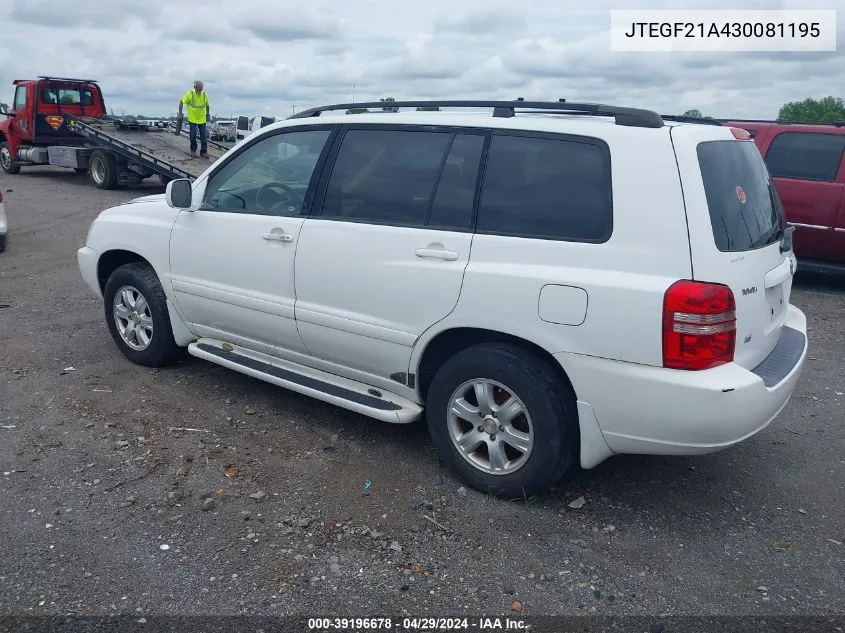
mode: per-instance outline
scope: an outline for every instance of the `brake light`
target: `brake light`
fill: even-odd
[[[0,203],[4,202],[3,201],[3,195],[1,191],[0,193]]]
[[[740,140],[751,140],[752,138],[750,134],[746,130],[739,128],[731,127],[730,129],[735,139]]]
[[[726,285],[683,280],[679,280],[668,288],[664,296],[662,335],[663,339],[663,366],[667,368],[690,370],[701,370],[732,362],[734,357],[736,338],[736,305],[732,290]]]

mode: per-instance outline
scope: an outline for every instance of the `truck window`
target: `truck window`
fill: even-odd
[[[74,105],[92,106],[94,102],[93,95],[90,90],[73,88],[75,89],[49,87],[41,90],[41,102],[47,104]]]
[[[784,178],[833,182],[837,175],[845,146],[845,135],[801,132],[782,132],[775,137],[766,154],[765,161],[772,176]]]
[[[18,86],[16,89],[14,101],[14,109],[17,111],[21,111],[26,109],[26,86]]]

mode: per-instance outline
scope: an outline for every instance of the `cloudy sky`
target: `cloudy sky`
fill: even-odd
[[[662,113],[678,113],[693,107],[715,117],[774,118],[781,103],[808,97],[845,96],[844,39],[840,36],[838,53],[628,53],[610,52],[610,9],[783,9],[788,8],[839,9],[840,35],[845,14],[845,0],[590,0],[584,3],[573,0],[344,0],[191,0],[0,0],[0,15],[5,30],[0,42],[0,101],[11,102],[11,80],[48,74],[99,79],[108,105],[118,113],[157,115],[171,114],[194,78],[203,78],[212,100],[213,115],[266,114],[281,116],[320,103],[351,101],[355,101],[395,98],[486,98],[567,99],[654,108]]]

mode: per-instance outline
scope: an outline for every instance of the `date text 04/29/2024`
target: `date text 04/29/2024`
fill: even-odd
[[[516,631],[528,629],[525,621],[518,617],[489,617],[469,618],[465,617],[449,618],[427,617],[379,618],[308,618],[308,630],[314,633],[318,633],[334,631],[347,631],[351,632],[366,631],[393,631],[413,631],[417,633],[448,631]]]
[[[611,14],[610,44],[612,52],[744,52],[836,51],[836,10],[689,10],[613,10]]]

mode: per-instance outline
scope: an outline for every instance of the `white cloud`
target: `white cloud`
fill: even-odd
[[[175,110],[176,102],[196,77],[205,80],[215,112],[221,115],[271,113],[282,115],[322,103],[351,101],[353,90],[358,101],[382,98],[486,98],[567,99],[654,108],[663,113],[678,113],[693,107],[717,117],[774,117],[780,105],[791,100],[842,94],[842,53],[745,54],[611,53],[609,40],[610,8],[735,8],[735,0],[650,0],[628,1],[592,0],[585,9],[557,0],[537,0],[523,4],[498,0],[434,0],[388,3],[383,0],[314,0],[306,4],[273,0],[206,0],[199,10],[177,0],[73,0],[2,0],[0,10],[6,33],[0,44],[0,100],[10,101],[12,80],[46,73],[99,79],[109,106],[128,113],[165,114]],[[803,0],[747,0],[742,8],[800,8]],[[845,9],[845,0],[827,0],[826,7]]]

